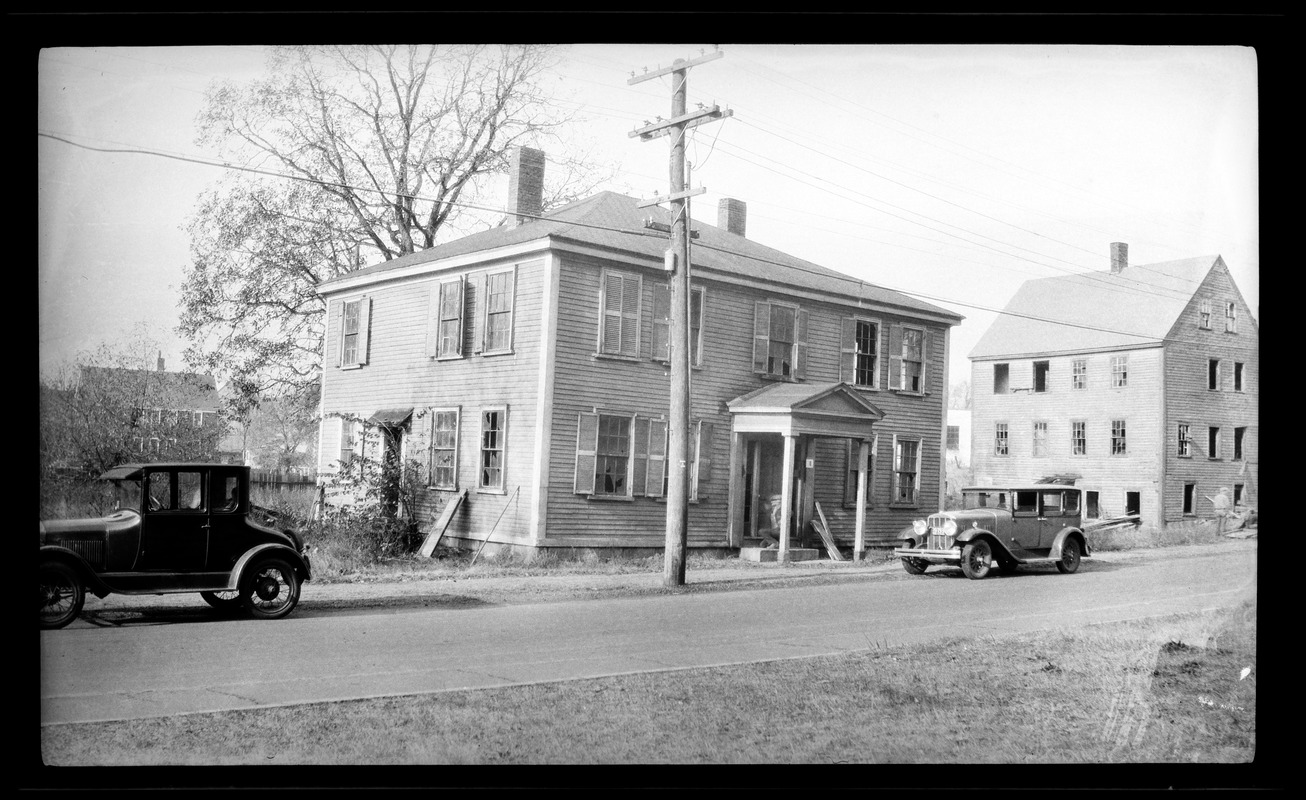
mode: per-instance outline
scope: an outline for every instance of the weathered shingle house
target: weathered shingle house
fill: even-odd
[[[1079,475],[1078,484],[1090,490],[1089,505],[1105,517],[1137,514],[1152,527],[1213,512],[1210,498],[1227,486],[1236,500],[1253,505],[1258,475],[1258,326],[1220,255],[1141,265],[1128,265],[1126,244],[1113,243],[1110,271],[1026,281],[972,351],[973,466],[977,482],[1031,481],[1053,474]]]
[[[142,458],[213,458],[219,455],[218,442],[227,429],[220,413],[222,403],[213,375],[167,370],[161,355],[154,370],[117,367],[83,366],[79,373],[78,392],[106,409],[113,409],[123,417],[118,423],[130,429],[130,448]]]
[[[467,491],[443,541],[473,543],[485,539],[526,547],[661,548],[664,544],[669,379],[669,275],[663,268],[667,237],[646,227],[645,219],[670,223],[668,211],[639,209],[635,199],[606,191],[539,217],[544,154],[523,149],[510,182],[510,223],[323,283],[318,290],[327,302],[319,466],[325,476],[361,448],[373,455],[389,441],[425,471],[421,514],[430,520],[459,492]],[[940,504],[948,332],[960,316],[754,243],[745,237],[743,203],[722,201],[717,227],[693,223],[691,501],[688,536],[690,548],[738,548],[775,532],[772,509],[788,491],[795,537],[806,537],[818,503],[841,543],[855,541],[858,456],[864,442],[870,458],[863,529],[866,545],[890,544],[895,531]]]

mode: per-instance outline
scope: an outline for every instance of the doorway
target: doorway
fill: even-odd
[[[782,436],[759,435],[747,438],[745,444],[744,485],[744,511],[745,537],[780,540],[781,499],[784,487],[783,467],[784,457],[784,441]],[[794,481],[791,497],[792,509],[789,529],[791,541],[798,542],[807,520],[810,516],[798,487],[801,483],[799,475],[804,471],[806,443],[805,438],[799,438],[795,445],[795,474],[789,477]]]

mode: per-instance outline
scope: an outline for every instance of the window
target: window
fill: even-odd
[[[994,364],[993,394],[1005,394],[1009,392],[1009,363]]]
[[[371,300],[368,296],[357,299],[343,302],[342,307],[340,352],[338,365],[342,367],[358,367],[367,363]]]
[[[504,490],[504,459],[506,440],[506,408],[484,409],[481,415],[480,467],[479,488],[486,490]]]
[[[599,349],[600,353],[633,357],[638,356],[640,319],[641,280],[639,276],[615,272],[605,271],[603,275],[601,306],[602,312]]]
[[[922,394],[927,391],[927,362],[925,358],[927,352],[926,333],[923,329],[905,326],[894,326],[892,331],[901,337],[901,345],[896,347],[891,337],[890,348],[890,388]]]
[[[1140,515],[1141,511],[1141,493],[1137,491],[1125,491],[1125,511],[1126,515]]]
[[[950,451],[955,451],[960,449],[960,426],[954,425],[948,425],[946,431],[946,449]]]
[[[1220,428],[1215,426],[1210,426],[1208,429],[1208,458],[1213,459],[1218,459],[1221,457],[1220,448]]]
[[[1085,455],[1087,438],[1086,433],[1086,422],[1082,421],[1073,421],[1071,425],[1072,435],[1072,455]]]
[[[920,441],[899,439],[895,435],[894,452],[893,498],[895,503],[913,505],[917,503],[918,477],[920,466]]]
[[[1035,422],[1033,425],[1033,456],[1038,457],[1044,457],[1048,455],[1047,440],[1048,430],[1048,426],[1047,422]]]
[[[1038,491],[1017,491],[1015,494],[1015,502],[1014,511],[1019,514],[1025,514],[1036,515],[1038,510]]]
[[[455,489],[457,484],[457,456],[459,417],[459,409],[435,410],[433,414],[431,448],[431,487],[439,489]]]
[[[995,423],[995,433],[994,454],[997,456],[1008,456],[1009,450],[1008,423]]]
[[[436,326],[436,347],[434,355],[438,358],[454,358],[462,356],[464,336],[463,332],[465,281],[461,278],[441,283],[438,288],[438,302],[435,322]]]
[[[1245,484],[1239,483],[1235,483],[1233,486],[1233,501],[1236,506],[1245,502]]]
[[[1244,364],[1241,362],[1235,362],[1234,366],[1233,381],[1233,390],[1236,392],[1244,392]]]
[[[613,495],[630,496],[628,484],[631,450],[631,417],[600,415],[596,455],[596,471],[594,491],[595,495]]]
[[[593,497],[626,499],[638,496],[665,497],[667,474],[668,424],[666,419],[626,413],[595,412],[580,412],[578,419],[574,488],[575,493]],[[710,460],[710,422],[705,436],[705,423],[700,422],[698,426],[701,447],[698,458]],[[710,468],[700,463],[697,467],[705,481]]]
[[[1225,305],[1225,331],[1228,333],[1237,333],[1237,319],[1236,304],[1233,302],[1227,302]]]
[[[868,388],[879,388],[879,366],[878,357],[880,324],[876,321],[846,316],[842,321],[840,370],[841,380],[850,382],[859,387]]]
[[[1063,496],[1059,490],[1054,492],[1041,492],[1039,497],[1040,505],[1040,516],[1061,516],[1063,512],[1063,506],[1062,502]]]
[[[215,475],[213,479],[218,499],[214,499],[214,512],[231,513],[240,509],[240,479],[235,476],[220,477]]]
[[[755,305],[753,372],[775,377],[790,379],[804,379],[807,354],[807,339],[808,313],[798,307],[771,302],[757,301]]]
[[[711,475],[713,439],[715,423],[705,420],[700,420],[691,428],[696,434],[691,441],[692,457],[690,464],[690,502],[699,502],[706,499],[706,491]]]
[[[1112,356],[1111,361],[1112,385],[1115,388],[1123,388],[1127,386],[1128,372],[1128,360],[1127,356]]]
[[[1048,375],[1050,367],[1050,362],[1046,361],[1037,361],[1033,363],[1034,373],[1034,391],[1039,393],[1046,392],[1048,387]]]
[[[515,269],[488,274],[485,278],[485,297],[481,347],[483,353],[499,353],[511,351],[512,345],[514,297],[515,291]]]
[[[1219,391],[1221,387],[1220,378],[1220,361],[1217,359],[1208,359],[1208,391]]]
[[[1081,390],[1086,388],[1087,359],[1077,359],[1072,362],[1072,389]]]
[[[846,474],[844,497],[844,507],[855,508],[857,495],[858,473],[858,460],[861,444],[859,440],[848,440],[846,450]],[[865,502],[865,507],[869,509],[872,505],[872,493],[875,446],[868,446],[867,461],[866,465],[867,475]]]
[[[1195,514],[1196,489],[1197,489],[1196,483],[1186,481],[1183,485],[1182,506],[1182,513],[1185,515],[1191,515]]]
[[[1086,491],[1085,504],[1085,515],[1087,518],[1094,519],[1100,518],[1099,492],[1095,491]]]
[[[1123,455],[1127,454],[1126,431],[1126,420],[1113,420],[1111,424],[1111,451],[1113,455]]]
[[[1233,459],[1240,461],[1244,459],[1244,446],[1246,427],[1235,427],[1234,432],[1234,444]]]
[[[1211,326],[1212,302],[1210,299],[1202,299],[1199,305],[1199,328],[1210,330]]]
[[[652,287],[653,295],[652,344],[652,360],[670,361],[671,327],[671,292],[669,284],[654,284]],[[704,304],[704,289],[695,286],[691,295],[689,348],[691,352],[691,365],[696,366],[701,365],[701,335]]]
[[[1191,444],[1190,425],[1187,423],[1178,423],[1178,429],[1177,452],[1178,457],[1191,457]]]

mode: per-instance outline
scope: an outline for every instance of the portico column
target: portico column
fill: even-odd
[[[793,477],[794,471],[796,436],[788,434],[784,434],[783,441],[782,485],[781,496],[781,514],[777,560],[781,562],[789,562],[790,529],[793,510]]]
[[[867,461],[869,450],[869,443],[863,439],[859,444],[856,504],[854,561],[863,560],[864,554],[865,505],[867,486]]]

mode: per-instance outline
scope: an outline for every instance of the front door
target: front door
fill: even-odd
[[[753,538],[780,538],[781,500],[784,482],[783,469],[783,437],[778,436],[760,436],[749,441],[746,448],[745,480],[746,526],[747,535]],[[790,523],[791,547],[798,544],[792,533],[799,529],[797,523],[801,515],[801,499],[791,483],[791,519]],[[795,457],[796,469],[802,468],[802,459]],[[796,477],[790,476],[791,482]]]
[[[206,564],[210,529],[208,510],[209,499],[204,484],[204,473],[196,470],[170,469],[147,471],[145,485],[148,501],[142,520],[142,550],[136,568],[149,571],[181,571],[202,570]]]

